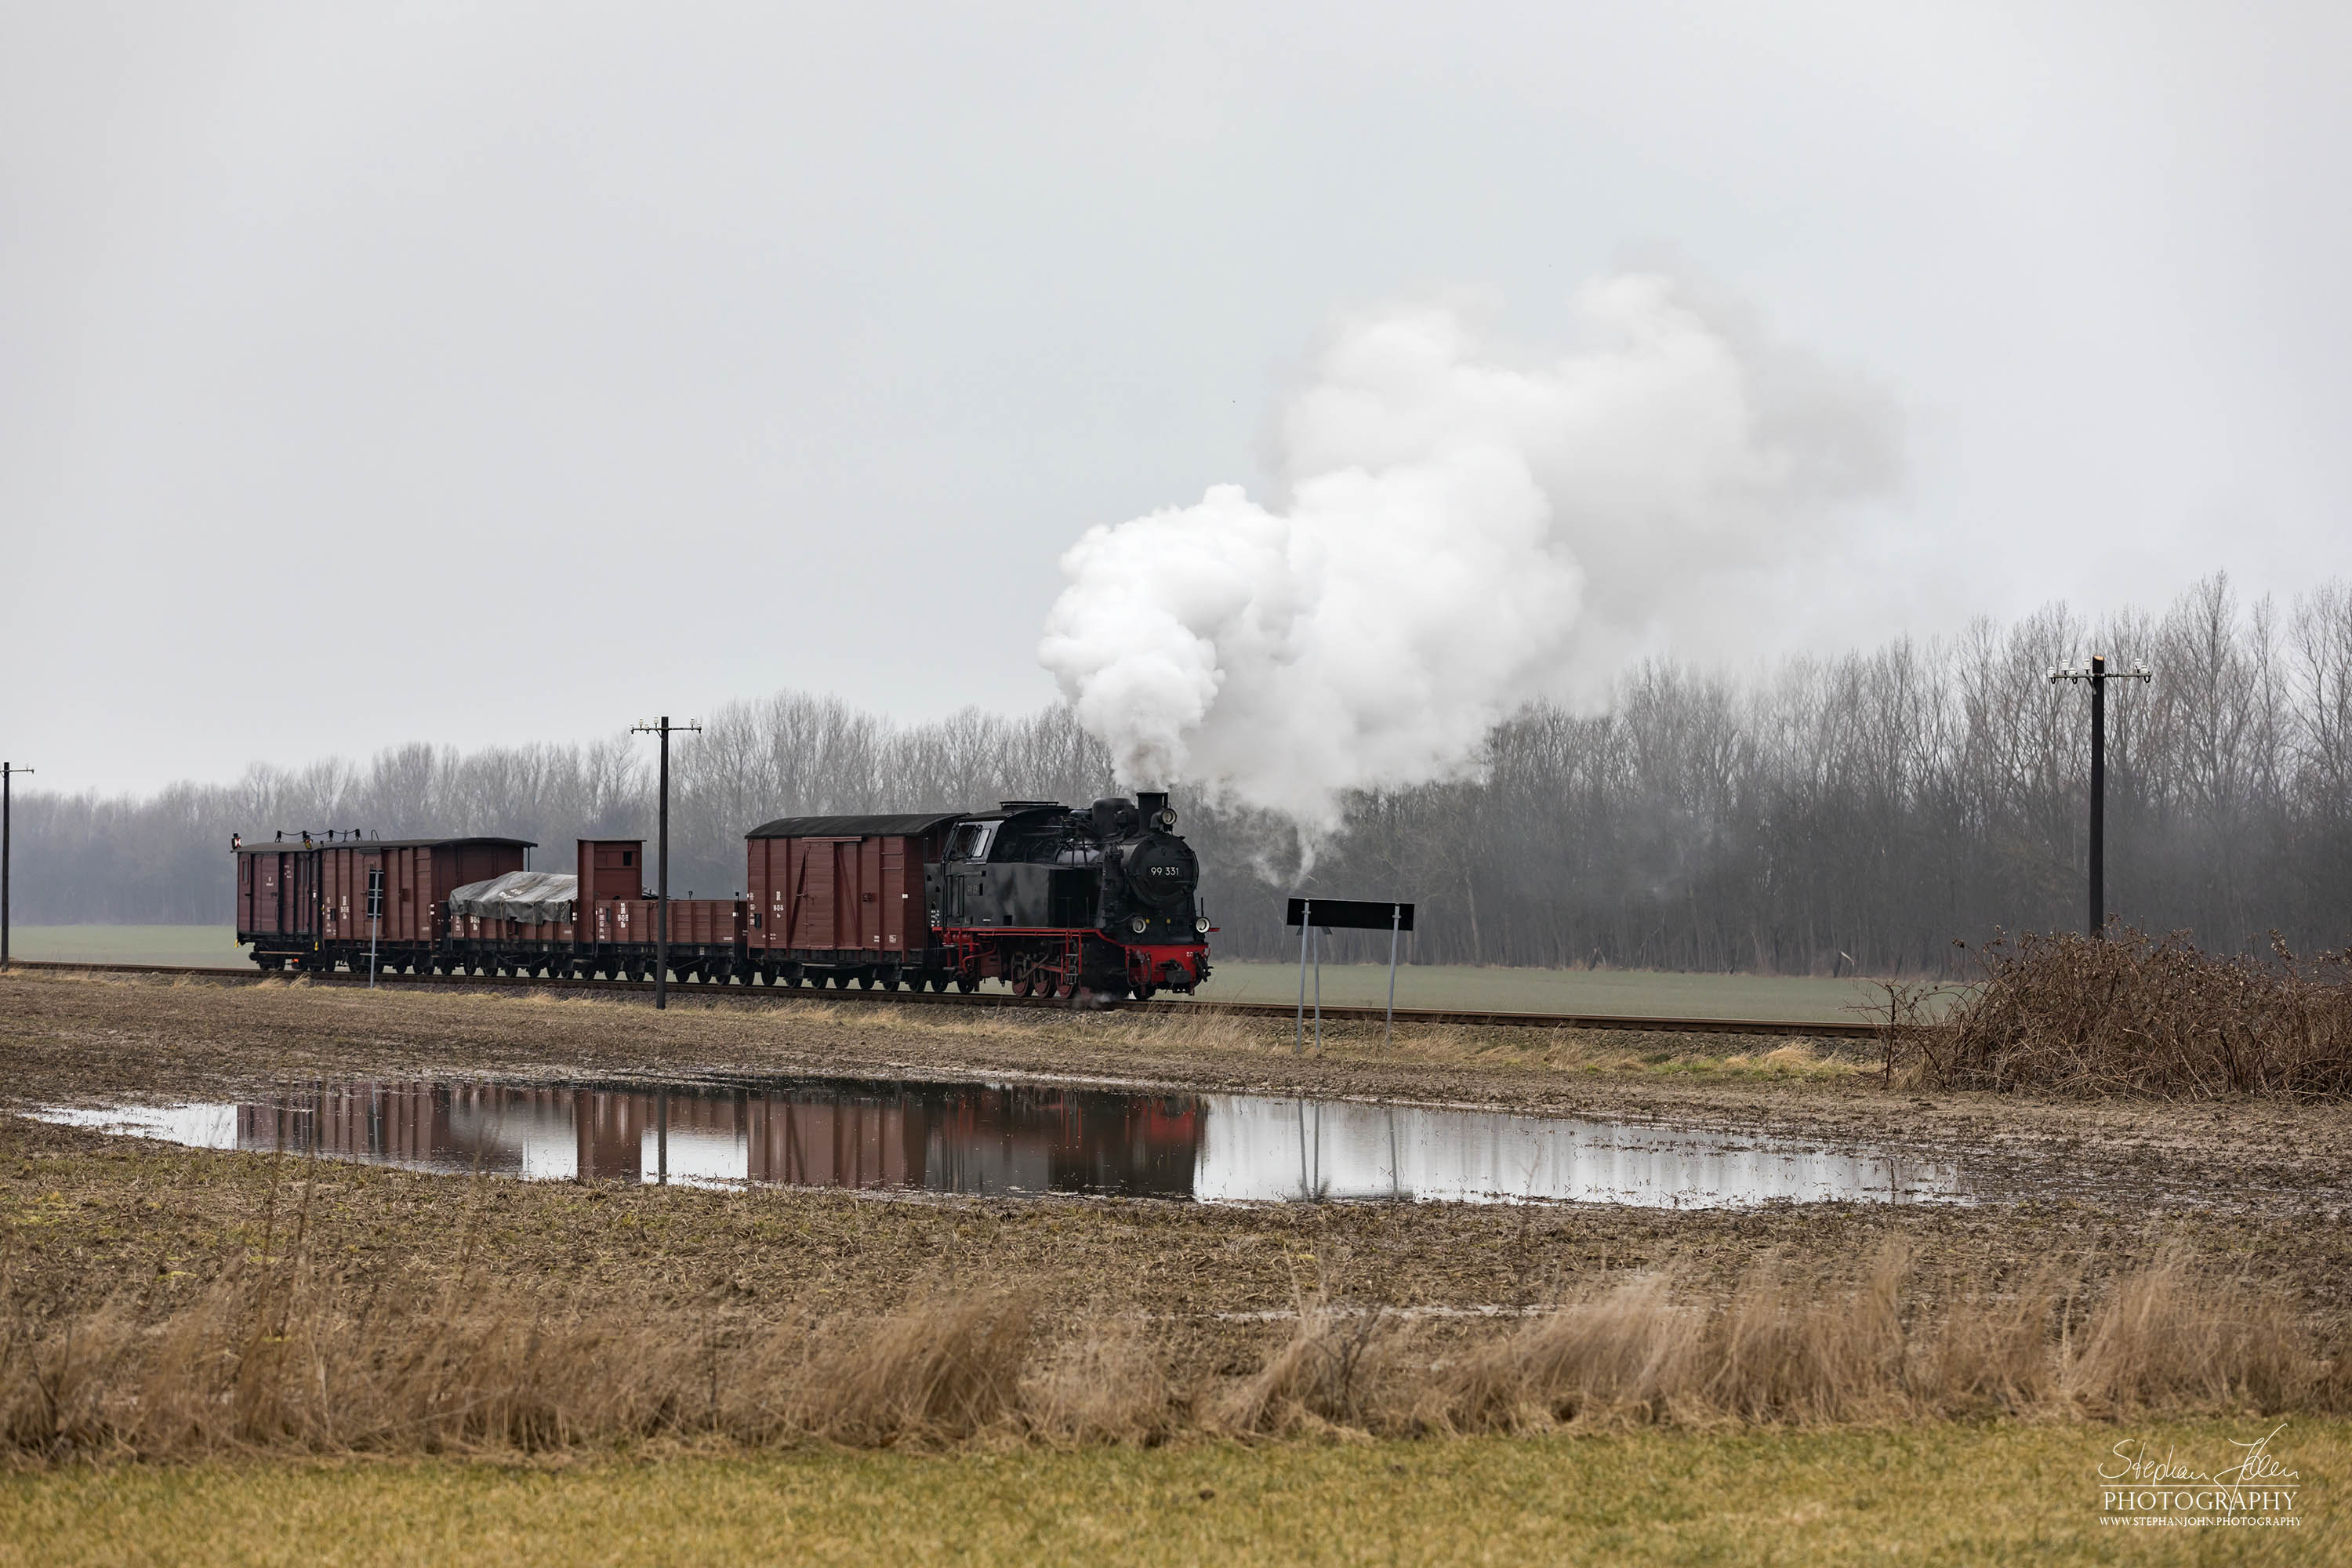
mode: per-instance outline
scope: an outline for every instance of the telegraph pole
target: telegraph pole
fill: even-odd
[[[2152,679],[2152,672],[2136,663],[2130,670],[2109,670],[2104,655],[2094,655],[2087,668],[2069,668],[2051,669],[2050,681],[2086,681],[2091,688],[2092,700],[2091,764],[2089,816],[2087,933],[2095,936],[2103,932],[2106,923],[2104,892],[2104,847],[2105,767],[2105,684],[2113,679],[2135,679],[2144,683]]]
[[[11,783],[16,774],[34,773],[34,769],[0,761],[0,968],[9,963],[9,891],[12,821]]]
[[[667,910],[669,739],[674,732],[700,732],[700,724],[674,725],[666,714],[654,724],[638,723],[631,732],[655,733],[660,738],[659,774],[656,1007],[666,1010],[669,928]]]

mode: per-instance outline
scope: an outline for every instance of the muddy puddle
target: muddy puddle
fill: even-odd
[[[534,1087],[458,1081],[347,1083],[240,1102],[47,1110],[42,1119],[210,1149],[283,1152],[440,1173],[478,1173],[529,1179],[888,1189],[988,1195],[1106,1194],[1216,1202],[1321,1200],[1565,1201],[1679,1207],[1741,1206],[1774,1202],[1969,1202],[1958,1163],[1874,1149],[1659,1126],[1358,1102],[1220,1094],[1183,1095],[1023,1084],[799,1079],[722,1085]]]

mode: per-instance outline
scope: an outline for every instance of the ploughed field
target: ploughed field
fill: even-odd
[[[887,1008],[807,999],[691,999],[662,1015],[636,997],[17,973],[0,977],[0,1179],[9,1358],[0,1385],[11,1462],[333,1455],[609,1458],[948,1447],[964,1468],[1075,1447],[1060,1479],[1085,1506],[1260,1485],[1292,1471],[1344,1492],[1365,1477],[1261,1468],[1226,1444],[1370,1434],[1384,1463],[1488,1475],[1497,1434],[1523,1446],[1522,1489],[1562,1461],[1531,1433],[1596,1433],[1621,1469],[1638,1432],[1677,1433],[1654,1462],[1704,1472],[1741,1433],[1902,1428],[1920,1446],[1883,1484],[1932,1494],[1947,1441],[1987,1467],[2049,1449],[2053,1419],[2093,1455],[2120,1432],[2301,1421],[2341,1453],[2352,1240],[2345,1212],[2352,1111],[2335,1102],[2067,1100],[1889,1089],[1865,1047],[1726,1037],[1512,1029],[1328,1026],[1321,1055],[1295,1055],[1286,1020]],[[1204,1201],[1013,1191],[688,1183],[692,1127],[665,1121],[678,1182],[655,1179],[647,1096],[816,1080],[1143,1088],[1171,1104],[1320,1102],[1535,1119],[1883,1156],[1955,1174],[1948,1200],[1751,1204]],[[457,1083],[529,1095],[587,1085],[629,1114],[621,1176],[581,1152],[558,1181],[430,1171],[120,1136],[26,1115],[130,1105],[287,1106],[370,1085],[403,1091]],[[1846,1529],[1870,1485],[1741,1474],[1741,1508]],[[2091,1481],[2068,1482],[2045,1518],[2020,1500],[1971,1541],[2071,1540],[2097,1511]],[[1623,1505],[1578,1536],[1513,1535],[1517,1544],[1652,1541],[1631,1479]],[[1502,1528],[1485,1482],[1428,1490]],[[1401,1557],[1444,1555],[1425,1518],[1396,1526]],[[985,1485],[928,1469],[887,1481],[902,1489]],[[446,1488],[442,1471],[388,1470],[373,1486]],[[17,1500],[68,1509],[67,1471]],[[1226,1527],[1186,1514],[1181,1537],[1209,1547]],[[882,1484],[871,1465],[824,1487]]]

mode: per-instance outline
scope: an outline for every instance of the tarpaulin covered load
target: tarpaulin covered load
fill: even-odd
[[[526,923],[567,922],[572,921],[578,878],[575,874],[526,871],[517,871],[457,888],[448,899],[451,915],[493,918]]]

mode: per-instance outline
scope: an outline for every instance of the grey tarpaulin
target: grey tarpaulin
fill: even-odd
[[[573,874],[518,871],[457,888],[450,896],[449,908],[451,914],[508,920],[526,923],[563,922],[572,921],[578,878]]]

